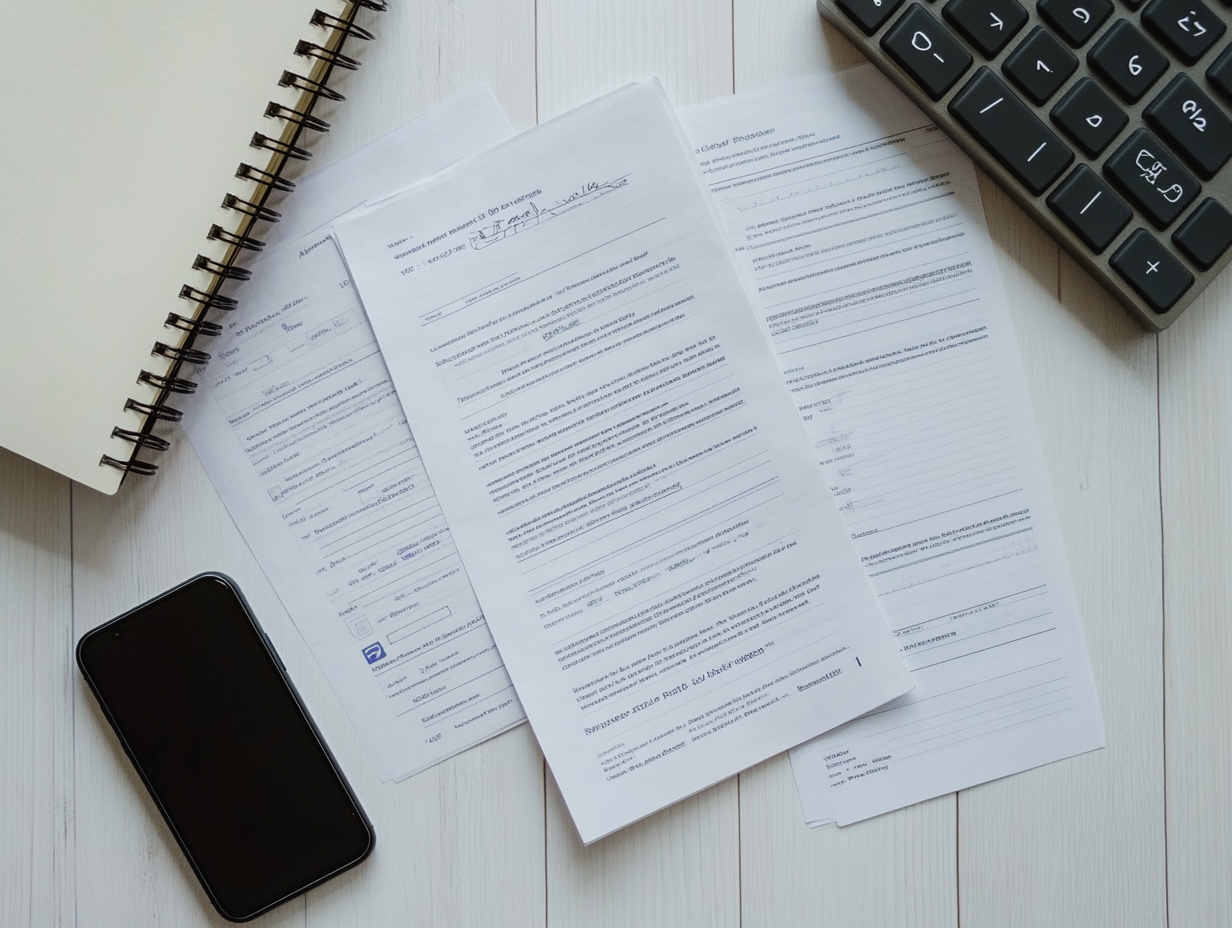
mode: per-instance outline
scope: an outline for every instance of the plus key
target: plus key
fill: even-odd
[[[1118,272],[1152,307],[1156,312],[1163,313],[1170,309],[1193,283],[1193,277],[1177,259],[1153,236],[1143,229],[1136,229],[1111,257],[1110,263]]]

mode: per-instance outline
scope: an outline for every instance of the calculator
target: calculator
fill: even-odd
[[[821,0],[818,11],[860,49],[1150,331],[1164,330],[1214,280],[1232,255],[1232,117],[1232,37],[1228,33],[1232,0],[1215,9],[1197,0]]]

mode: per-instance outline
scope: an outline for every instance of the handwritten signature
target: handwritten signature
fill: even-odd
[[[470,236],[469,241],[471,248],[478,250],[539,225],[581,206],[594,201],[628,184],[628,176],[623,176],[607,182],[588,182],[550,207],[541,210],[532,199],[527,209],[514,215],[496,220],[489,226]]]

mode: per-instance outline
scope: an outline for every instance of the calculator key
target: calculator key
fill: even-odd
[[[921,87],[934,100],[940,99],[969,67],[974,59],[947,28],[918,4],[912,4],[907,11],[881,39],[881,46]]]
[[[1080,164],[1057,188],[1047,199],[1047,204],[1083,241],[1095,254],[1102,253],[1128,223],[1132,217],[1132,210],[1086,165]]]
[[[1127,21],[1123,20],[1114,24],[1096,44],[1088,55],[1088,63],[1127,102],[1137,102],[1168,68],[1168,59],[1142,33]]]
[[[1127,194],[1134,203],[1159,228],[1164,228],[1177,218],[1199,193],[1201,188],[1198,182],[1160,142],[1148,130],[1138,129],[1132,133],[1104,165],[1104,170]]]
[[[1207,78],[1225,98],[1232,100],[1232,44],[1215,61],[1206,72]]]
[[[1113,4],[1107,0],[1038,0],[1037,9],[1042,18],[1068,41],[1073,47],[1078,47],[1087,42],[1113,11]]]
[[[950,0],[943,9],[943,15],[959,32],[987,58],[993,58],[1015,36],[1029,18],[1026,9],[1015,0]]]
[[[1128,122],[1128,118],[1107,93],[1089,78],[1081,78],[1051,111],[1051,118],[1091,157],[1097,157]]]
[[[1133,288],[1159,313],[1168,311],[1193,283],[1193,277],[1177,259],[1152,235],[1143,229],[1136,229],[1110,259],[1110,263]]]
[[[1208,198],[1194,210],[1190,217],[1176,230],[1172,237],[1174,243],[1199,267],[1205,270],[1213,266],[1232,243],[1232,215],[1216,200]]]
[[[1209,179],[1232,157],[1232,122],[1206,94],[1186,74],[1178,74],[1144,111],[1145,118],[1169,143],[1192,163],[1202,177]]]
[[[905,0],[835,0],[836,6],[868,36],[872,36],[897,10]]]
[[[1199,0],[1151,0],[1142,12],[1142,20],[1145,26],[1187,64],[1193,64],[1214,45],[1226,30],[1226,26],[1216,13]]]
[[[983,66],[951,102],[948,107],[957,120],[983,145],[1025,186],[1036,196],[1048,188],[1073,161],[1073,152],[990,70]]]
[[[1037,105],[1043,105],[1074,72],[1079,64],[1077,58],[1044,27],[1036,27],[1028,36],[1004,61],[1002,69],[1027,95]]]

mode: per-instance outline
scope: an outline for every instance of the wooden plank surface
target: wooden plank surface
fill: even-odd
[[[1196,928],[1232,924],[1232,728],[1232,496],[1232,280],[1225,273],[1160,339],[1160,399],[1166,641],[1166,730],[1169,909],[1169,928]]]
[[[732,92],[732,17],[730,0],[607,0],[597,3],[568,0],[536,0],[537,39],[538,116],[540,123],[630,82],[657,77],[674,103],[680,107]]]
[[[805,826],[788,758],[780,755],[740,775],[742,927],[769,928],[791,925],[832,925],[838,928],[947,928],[958,925],[956,798],[951,794],[841,829],[833,824],[812,829]]]
[[[311,138],[313,157],[306,167],[314,169],[327,165],[399,126],[435,104],[480,82],[491,87],[518,132],[536,123],[535,0],[453,0],[449,2],[391,3],[386,13],[363,13],[362,21],[379,35],[375,41],[355,44],[363,66],[355,72],[336,71],[329,83],[348,98],[342,102],[319,101],[320,115],[332,124],[329,133]]]
[[[72,861],[69,857],[73,828],[73,790],[72,693],[73,689],[70,482],[0,448],[0,925],[72,925],[74,893]]]
[[[1194,928],[1232,924],[1232,735],[1232,580],[1232,373],[1232,284],[1223,279],[1163,337],[1146,336],[991,183],[981,184],[1078,593],[1108,731],[1108,749],[842,829],[804,827],[786,758],[773,760],[589,848],[582,848],[529,729],[522,727],[401,784],[380,784],[338,702],[180,434],[157,479],[130,482],[116,498],[97,496],[0,450],[0,926],[220,925],[76,674],[71,647],[82,632],[202,569],[220,569],[238,579],[378,828],[378,849],[365,865],[258,922],[263,925],[669,926],[1163,926]],[[809,0],[424,0],[370,15],[382,37],[363,51],[364,68],[335,81],[348,100],[320,111],[335,127],[318,141],[314,167],[336,160],[458,90],[486,80],[521,130],[630,81],[657,74],[676,103],[688,104],[802,73],[851,65],[860,55],[818,20]]]

